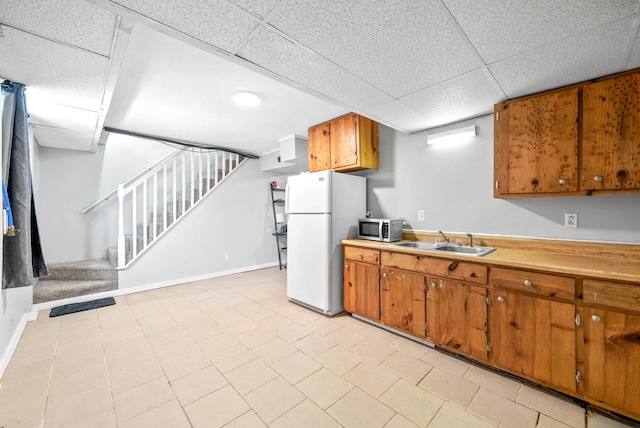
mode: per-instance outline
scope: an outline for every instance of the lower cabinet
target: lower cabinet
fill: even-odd
[[[575,320],[576,310],[574,304],[554,301],[527,295],[514,293],[504,290],[489,289],[490,302],[488,313],[488,326],[492,364],[504,369],[539,381],[544,384],[567,391],[576,392],[576,324]]]
[[[487,292],[486,288],[462,282],[428,277],[427,282],[427,338],[432,342],[453,351],[473,357],[481,361],[487,361],[487,304],[486,300]]]
[[[421,337],[425,337],[425,283],[426,279],[424,275],[409,272],[390,268],[382,267],[380,283],[380,303],[381,315],[380,320],[382,324]]]
[[[379,290],[379,266],[350,260],[345,260],[343,282],[343,302],[344,310],[374,320],[379,320],[380,297]]]
[[[585,307],[582,311],[582,323],[584,330],[584,367],[583,380],[584,394],[588,397],[599,402],[605,406],[616,410],[620,409],[640,417],[640,316],[626,314],[609,310],[589,308]]]

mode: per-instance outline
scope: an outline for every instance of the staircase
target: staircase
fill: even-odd
[[[40,279],[34,287],[33,300],[34,304],[114,290],[118,289],[118,277],[116,268],[105,259],[69,263],[51,264],[47,266],[50,276],[46,279]]]
[[[119,200],[118,211],[118,247],[107,248],[107,259],[48,265],[50,277],[37,283],[34,289],[34,303],[39,303],[118,289],[117,269],[124,269],[136,260],[165,234],[185,215],[195,207],[245,160],[245,156],[218,150],[178,150],[100,199],[81,212],[85,214],[117,194]]]

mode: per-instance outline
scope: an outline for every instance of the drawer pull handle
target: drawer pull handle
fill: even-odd
[[[363,254],[362,253],[358,253],[358,256],[362,259],[363,258]]]
[[[387,273],[386,272],[382,274],[382,277],[385,278],[387,277]]]
[[[594,179],[594,181],[598,182],[602,182],[603,181],[603,177],[601,176],[595,176]]]
[[[524,280],[523,284],[526,286],[531,286],[532,284],[532,282],[531,281],[527,279],[528,280]]]
[[[567,183],[566,179],[559,179],[559,184],[562,185],[566,184]]]
[[[601,321],[601,317],[597,315],[592,315],[592,317],[591,317],[594,322],[599,322]]]
[[[458,267],[459,263],[458,261],[454,261],[448,266],[448,270],[451,271],[453,271]]]
[[[437,287],[436,283],[431,283],[431,287],[433,288],[437,288]]]
[[[504,302],[505,298],[504,300],[504,297],[500,296],[497,298],[498,302],[502,302],[500,303]]]

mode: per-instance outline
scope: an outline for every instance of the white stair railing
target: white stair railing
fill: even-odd
[[[135,177],[127,183],[119,185],[117,189],[85,209],[83,214],[99,205],[117,193],[118,201],[118,251],[117,264],[118,269],[124,269],[137,259],[186,214],[191,210],[245,160],[245,156],[220,150],[180,150],[162,159],[143,174]]]

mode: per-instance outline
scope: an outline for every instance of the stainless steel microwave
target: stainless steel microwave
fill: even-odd
[[[358,219],[358,238],[385,242],[392,242],[400,240],[403,238],[403,220],[399,219],[394,220],[384,219],[360,218],[362,219]]]

